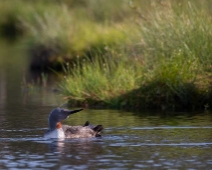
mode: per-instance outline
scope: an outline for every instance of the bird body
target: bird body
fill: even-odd
[[[55,108],[57,109],[53,109],[51,113],[50,112],[48,120],[49,126],[49,128],[44,135],[44,138],[86,138],[97,137],[101,136],[101,133],[103,129],[103,126],[101,125],[93,126],[89,125],[89,124],[88,120],[84,125],[85,126],[76,126],[62,125],[61,121],[67,119],[70,115],[80,111],[84,109],[73,110],[69,110],[60,108]]]

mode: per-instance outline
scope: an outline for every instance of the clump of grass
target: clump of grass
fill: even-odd
[[[120,55],[116,62],[109,59],[104,60],[97,58],[91,63],[85,60],[82,67],[77,67],[73,70],[74,69],[69,70],[69,68],[66,69],[66,75],[64,79],[60,85],[62,92],[66,97],[68,99],[74,103],[74,101],[81,104],[86,104],[91,105],[98,103],[105,106],[106,105],[113,106],[117,107],[120,104],[118,100],[114,102],[110,100],[118,95],[124,94],[136,87],[138,87],[141,80],[142,68],[132,64],[130,67],[129,61],[121,59],[125,57]]]
[[[197,86],[197,82],[201,81],[196,77],[201,71],[199,66],[199,62],[195,58],[192,60],[186,60],[180,51],[179,53],[174,53],[169,59],[163,57],[155,64],[154,68],[145,72],[144,76],[142,83],[139,88],[135,89],[131,91],[127,94],[123,95],[122,98],[125,102],[125,107],[128,108],[140,109],[145,108],[151,109],[156,108],[164,110],[170,110],[183,109],[181,108],[188,109],[197,108],[201,107],[202,103],[204,99],[201,94],[203,89],[202,89]]]

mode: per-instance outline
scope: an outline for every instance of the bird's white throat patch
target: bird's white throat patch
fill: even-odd
[[[60,129],[56,129],[53,131],[51,131],[45,134],[44,137],[45,138],[65,138],[65,136],[64,132],[62,128],[58,128]]]

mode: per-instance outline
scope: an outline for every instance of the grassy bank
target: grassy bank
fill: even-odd
[[[64,78],[59,84],[60,89],[65,98],[70,104],[75,106],[106,107],[129,109],[144,109],[179,110],[203,108],[208,108],[212,105],[211,80],[212,54],[211,50],[212,30],[212,21],[210,9],[212,3],[206,0],[188,1],[179,0],[175,1],[168,0],[160,1],[156,1],[136,0],[132,1],[122,0],[112,0],[98,1],[94,0],[48,1],[22,1],[14,1],[11,7],[11,1],[6,1],[0,5],[4,7],[0,14],[8,17],[0,17],[0,26],[2,35],[8,37],[6,33],[11,27],[17,38],[20,37],[25,49],[29,51],[32,58],[33,65],[41,68],[48,67],[55,68],[63,62],[65,74]]]
[[[211,47],[212,29],[211,15],[206,6],[210,5],[207,1],[194,3],[190,2],[174,3],[171,1],[163,1],[164,3],[154,2],[150,8],[150,12],[143,13],[137,8],[136,10],[137,14],[133,31],[134,37],[128,37],[130,42],[128,46],[124,46],[121,51],[116,52],[110,51],[106,54],[97,56],[97,58],[106,58],[109,54],[110,58],[105,63],[98,59],[91,63],[85,61],[83,69],[71,71],[60,85],[63,93],[72,105],[78,105],[107,107],[129,109],[144,109],[177,110],[183,110],[202,109],[210,107],[212,103],[211,86]]]

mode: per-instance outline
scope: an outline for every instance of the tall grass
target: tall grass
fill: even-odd
[[[10,8],[5,1],[6,7],[11,10],[2,10],[6,13],[9,12],[13,19],[14,24],[20,26],[25,34],[25,41],[26,48],[34,48],[39,51],[39,47],[56,51],[53,55],[57,60],[68,58],[70,62],[73,58],[75,62],[66,66],[65,72],[66,76],[59,86],[67,100],[74,104],[99,105],[106,105],[119,108],[155,108],[166,109],[203,107],[207,104],[212,105],[211,89],[212,47],[212,21],[210,8],[212,3],[206,0],[189,1],[179,0],[174,1],[170,0],[151,1],[141,0],[128,1],[126,0],[119,0],[115,1],[111,0],[103,1],[90,0],[70,1],[38,1],[34,2],[21,0],[16,2],[17,8]],[[0,24],[5,22],[3,17],[0,17]],[[78,59],[83,56],[85,59]],[[24,1],[25,8],[22,7]]]
[[[156,58],[161,55],[169,57],[175,52],[179,51],[187,58],[197,57],[203,64],[207,63],[207,59],[210,54],[211,43],[212,33],[211,29],[212,25],[211,15],[203,8],[199,8],[193,3],[189,1],[181,5],[173,6],[170,0],[168,6],[164,6],[158,11],[157,5],[155,8],[156,12],[152,14],[149,18],[149,22],[144,21],[140,19],[140,27],[142,34],[143,41],[145,44],[147,56],[151,55],[151,56]],[[183,10],[181,10],[181,6],[184,6]]]
[[[111,72],[105,77],[103,63],[97,60],[92,64],[87,63],[82,72],[73,70],[66,80],[62,82],[61,87],[64,94],[73,102],[73,97],[82,104],[87,101],[93,101],[106,104],[113,107],[140,108],[180,109],[184,109],[201,108],[210,103],[211,95],[211,83],[210,79],[211,73],[211,32],[212,28],[210,12],[204,7],[209,2],[201,3],[199,1],[196,3],[188,1],[179,3],[171,1],[150,2],[150,12],[142,13],[139,7],[135,5],[138,1],[131,6],[135,9],[133,21],[134,21],[133,30],[134,35],[128,37],[129,46],[122,47],[122,53],[125,53],[125,57],[120,57],[118,61],[122,64],[113,65],[117,58],[117,54],[113,55],[111,60],[107,63],[107,67],[113,67]],[[126,68],[133,68],[132,70]]]
[[[120,56],[120,60],[115,61],[108,59],[104,59],[104,61],[100,58],[95,58],[91,64],[89,60],[84,60],[83,66],[70,69],[68,64],[65,70],[66,71],[66,75],[64,79],[60,85],[62,92],[66,97],[68,99],[72,101],[72,102],[76,101],[82,104],[82,103],[92,105],[98,103],[105,106],[106,105],[118,107],[119,103],[118,98],[115,102],[110,100],[115,96],[124,94],[128,92],[136,87],[138,87],[141,82],[142,68],[138,65],[135,64],[129,65],[129,61],[122,59],[126,56]]]

